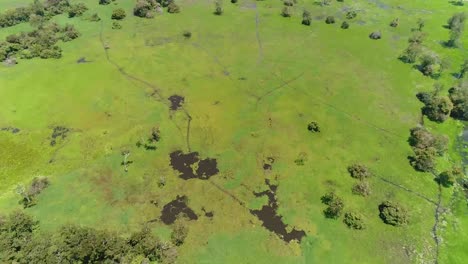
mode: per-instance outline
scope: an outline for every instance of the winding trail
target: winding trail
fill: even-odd
[[[134,75],[127,73],[120,65],[110,58],[110,57],[107,45],[104,43],[103,32],[103,22],[101,21],[100,27],[100,31],[99,35],[100,41],[105,53],[106,60],[118,70],[120,74],[128,79],[138,82],[149,88],[153,89],[153,93],[149,95],[156,99],[155,100],[160,102],[165,105],[169,108],[170,107],[170,103],[162,94],[159,88],[151,83]],[[185,138],[187,150],[191,153],[190,142],[190,132],[192,117],[186,108],[183,108],[183,112],[187,119],[187,123],[186,138]],[[175,122],[171,119],[174,124],[180,129]]]
[[[406,187],[402,185],[391,181],[385,178],[381,177],[376,177],[380,180],[386,183],[396,187],[405,191],[409,193],[419,197],[436,206],[440,205],[439,204],[439,203],[421,194]]]

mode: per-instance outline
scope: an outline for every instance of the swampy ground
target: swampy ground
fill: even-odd
[[[82,0],[103,19],[98,23],[78,18],[70,19],[65,15],[54,17],[54,22],[74,24],[83,35],[74,41],[62,44],[63,58],[56,60],[22,60],[14,67],[0,67],[0,210],[7,212],[21,207],[15,187],[40,175],[49,177],[51,184],[38,198],[37,205],[26,210],[40,221],[42,230],[54,230],[67,222],[128,233],[147,223],[160,237],[169,238],[171,221],[185,211],[189,234],[179,251],[178,263],[434,263],[461,263],[468,258],[468,206],[457,188],[439,189],[430,173],[415,172],[406,158],[413,153],[407,142],[409,130],[421,122],[420,103],[415,96],[417,92],[432,90],[434,81],[398,59],[419,18],[426,20],[427,46],[452,61],[450,68],[439,80],[448,89],[454,82],[453,76],[468,53],[465,49],[449,49],[440,44],[448,38],[448,30],[443,27],[453,13],[466,10],[466,6],[456,6],[447,1],[333,1],[330,6],[321,7],[312,1],[299,1],[292,9],[292,18],[281,17],[282,2],[241,0],[236,4],[224,1],[224,15],[213,16],[214,2],[208,1],[179,0],[180,14],[161,14],[150,20],[132,16],[134,1],[117,0],[116,4],[101,7],[96,0]],[[344,198],[345,208],[361,212],[366,218],[366,230],[351,230],[339,220],[325,219],[320,196],[333,189]],[[450,152],[439,160],[439,171],[461,161],[457,139],[463,124],[451,119],[441,125],[424,119],[425,127],[451,137]],[[378,205],[386,199],[396,200],[410,209],[409,225],[399,227],[385,225],[378,216]],[[348,174],[346,166],[357,162],[366,164],[377,176],[370,179],[372,194],[365,198],[351,194],[354,181]],[[120,30],[111,29],[110,13],[118,6],[128,11]],[[360,11],[347,30],[340,29],[340,24],[349,8]],[[28,23],[0,30],[0,37],[30,29]],[[0,0],[0,10],[30,3],[25,0]],[[310,10],[314,19],[311,26],[300,25],[304,6]],[[267,221],[279,222],[278,229],[263,227],[262,215],[271,215]],[[320,125],[321,133],[309,133],[306,125],[313,120]],[[329,25],[323,22],[327,15],[334,15],[339,22]],[[368,34],[381,30],[382,40],[370,40]],[[395,29],[388,24],[398,16],[401,24]],[[159,131],[159,140],[151,140],[154,129]],[[437,208],[448,208],[435,218]],[[191,38],[184,38],[183,31],[191,31]],[[441,238],[439,245],[435,244],[434,233]],[[294,163],[300,156],[304,165]]]

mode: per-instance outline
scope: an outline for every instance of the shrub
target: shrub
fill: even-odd
[[[453,108],[451,112],[451,116],[454,118],[461,120],[468,121],[468,81],[464,82],[458,86],[449,89],[449,97],[453,105]]]
[[[283,3],[285,6],[293,6],[294,4],[292,0],[284,0]]]
[[[408,42],[411,44],[422,44],[425,39],[427,35],[426,33],[418,31],[415,31],[412,36],[408,39]]]
[[[310,26],[308,25],[310,25],[312,20],[311,15],[311,13],[309,11],[305,10],[303,12],[302,18],[303,16],[302,23],[304,25]]]
[[[408,223],[408,215],[407,210],[398,204],[390,201],[385,201],[379,205],[380,218],[384,221],[384,223],[395,226],[400,226]]]
[[[329,218],[336,219],[340,216],[343,210],[344,206],[343,200],[339,197],[333,192],[330,192],[321,197],[322,203],[323,203],[329,206],[323,211],[325,216],[325,217]]]
[[[396,18],[392,20],[390,24],[391,27],[397,27],[399,24],[399,18]]]
[[[416,62],[420,55],[422,51],[422,49],[421,45],[413,43],[411,43],[403,52],[401,56],[400,57],[401,60],[407,63],[412,63]]]
[[[112,23],[112,29],[121,29],[122,27],[122,26],[119,22],[115,21]]]
[[[183,34],[184,37],[187,38],[191,38],[192,34],[190,31],[184,31]]]
[[[222,5],[222,1],[220,0],[216,0],[215,5],[215,9],[214,14],[217,15],[222,15],[223,11]]]
[[[96,22],[100,21],[101,19],[97,13],[95,13],[91,15],[89,19],[89,21]]]
[[[382,35],[381,36],[381,32],[377,31],[376,32],[372,32],[369,36],[369,38],[376,40],[381,39]]]
[[[365,229],[364,217],[361,214],[353,212],[348,212],[346,213],[345,213],[343,221],[349,228],[359,230]]]
[[[70,18],[82,16],[88,9],[86,5],[82,3],[78,3],[78,4],[71,5],[68,12],[68,15]]]
[[[310,122],[307,127],[307,129],[311,132],[320,132],[320,128],[317,122]]]
[[[113,10],[111,17],[112,19],[117,20],[121,20],[125,18],[126,17],[126,13],[124,9],[120,8]]]
[[[99,0],[99,5],[107,5],[111,3],[111,0]]]
[[[345,21],[343,21],[341,25],[341,28],[344,29],[348,29],[349,27],[349,23]]]
[[[67,24],[61,31],[63,32],[62,41],[66,42],[69,41],[73,40],[79,37],[80,35],[80,34],[73,25]]]
[[[168,6],[168,13],[179,13],[180,11],[180,9],[178,5],[176,5],[172,0]]]
[[[289,17],[291,16],[291,12],[289,7],[288,6],[284,6],[282,10],[281,15],[284,17]]]
[[[372,176],[372,174],[369,169],[365,166],[361,164],[353,164],[349,166],[348,167],[347,169],[350,174],[351,177],[361,180],[368,178]]]
[[[357,12],[355,11],[348,11],[346,14],[346,18],[349,19],[353,19],[357,16]]]
[[[139,17],[148,18],[152,16],[148,14],[154,13],[153,12],[153,11],[155,8],[155,3],[145,0],[138,0],[135,7],[134,6],[133,13],[134,15]]]
[[[335,22],[335,18],[332,16],[327,16],[325,21],[327,25],[328,24],[334,24]]]
[[[361,181],[352,187],[352,193],[356,195],[367,196],[371,194],[371,191],[369,183],[366,181]]]
[[[183,244],[188,234],[188,229],[183,223],[180,219],[179,221],[176,221],[172,229],[171,238],[172,243],[177,246],[179,246]]]
[[[452,172],[454,171],[448,170],[450,171],[445,171],[439,174],[436,180],[437,180],[438,183],[445,187],[451,187],[456,181],[456,175]]]
[[[413,149],[423,149],[431,147],[435,149],[437,154],[441,157],[447,149],[449,139],[445,136],[438,136],[434,135],[424,128],[420,127],[417,127],[410,130],[410,136],[408,140]]]
[[[422,109],[423,114],[427,116],[431,121],[434,121],[440,123],[444,122],[450,115],[451,112],[453,108],[453,105],[450,99],[446,96],[433,96],[430,101],[426,103],[424,107]]]
[[[232,3],[234,4],[238,2],[238,0],[231,0],[231,4]]]

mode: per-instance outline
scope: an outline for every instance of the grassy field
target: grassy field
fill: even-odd
[[[433,263],[439,250],[439,263],[461,263],[468,258],[468,210],[459,189],[442,189],[442,206],[453,209],[444,215],[438,234],[444,239],[438,251],[432,236],[436,206],[421,196],[437,202],[439,190],[430,173],[415,172],[406,158],[413,153],[407,142],[409,130],[419,123],[421,103],[414,97],[417,92],[431,90],[435,81],[397,59],[404,47],[418,18],[426,20],[427,46],[452,62],[450,69],[439,80],[449,88],[455,81],[451,75],[468,55],[467,49],[447,49],[439,43],[448,39],[448,30],[442,27],[453,13],[465,10],[446,1],[344,1],[322,7],[311,1],[298,1],[290,18],[280,17],[282,2],[240,0],[238,4],[224,3],[224,15],[213,16],[214,4],[209,1],[179,1],[181,14],[161,14],[152,20],[131,16],[134,1],[117,0],[116,5],[99,6],[96,0],[82,0],[90,9],[85,16],[97,12],[102,22],[91,22],[81,18],[69,19],[64,15],[53,18],[60,24],[73,23],[83,35],[79,39],[62,44],[63,58],[56,60],[21,60],[15,67],[0,67],[0,127],[18,127],[21,133],[0,132],[0,208],[3,213],[21,207],[14,189],[18,183],[27,184],[34,176],[48,176],[53,184],[39,196],[38,204],[26,210],[40,220],[42,230],[53,230],[68,222],[129,233],[151,220],[159,218],[163,205],[181,195],[189,197],[188,205],[199,215],[198,220],[188,222],[189,234],[179,253],[179,263]],[[260,208],[267,200],[263,197],[257,198],[252,191],[266,190],[265,179],[277,181],[278,212],[289,226],[304,230],[307,235],[301,242],[285,242],[264,227],[248,210]],[[177,150],[199,152],[201,158],[217,158],[219,172],[208,180],[182,180],[169,164],[169,153]],[[360,231],[350,230],[339,220],[325,219],[320,196],[333,189],[344,198],[346,210],[361,211],[366,217],[367,229]],[[378,216],[378,204],[387,199],[399,201],[410,210],[410,224],[402,227],[386,226]],[[377,176],[371,179],[372,194],[365,198],[350,193],[355,180],[348,176],[347,166],[356,162],[367,164]],[[455,146],[462,125],[452,119],[441,125],[424,120],[431,130],[450,135],[452,143],[451,151],[439,161],[439,171],[461,161]],[[137,141],[148,136],[153,127],[159,127],[162,139],[154,151],[136,147]],[[128,11],[121,30],[111,30],[110,14],[118,6]],[[347,7],[360,10],[347,31],[339,28]],[[70,128],[69,136],[50,146],[52,131],[57,125]],[[167,98],[175,94],[186,97],[183,110],[170,111]],[[170,228],[162,222],[152,222],[151,227],[163,238],[169,238]],[[23,24],[0,30],[0,38],[29,29],[30,25]],[[301,25],[302,8],[308,8],[315,19],[310,27]],[[0,0],[0,9],[11,8],[30,1]],[[306,129],[310,120],[320,123],[321,133],[312,134]],[[120,165],[125,149],[131,152],[128,172]],[[370,32],[380,30],[384,38],[376,41],[367,38]],[[262,168],[267,157],[275,158],[271,171]],[[327,25],[324,21],[326,15],[335,15],[339,23]],[[307,158],[303,167],[294,162],[302,152]],[[397,16],[401,25],[394,29],[387,24]],[[202,208],[215,213],[212,218],[204,216]],[[181,33],[187,30],[193,34],[186,40]],[[162,188],[157,185],[162,176],[167,184]],[[75,63],[84,56],[90,63]],[[409,188],[410,192],[388,182]]]

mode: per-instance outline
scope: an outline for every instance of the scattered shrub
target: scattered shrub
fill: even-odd
[[[133,10],[133,14],[136,16],[146,18],[151,18],[156,7],[157,3],[156,1],[142,0],[138,0]]]
[[[371,194],[371,191],[369,183],[366,181],[361,181],[352,187],[352,193],[356,195],[367,196]]]
[[[359,230],[365,229],[364,217],[361,214],[353,212],[348,212],[344,214],[344,217],[343,221],[349,228]]]
[[[345,21],[343,21],[341,25],[341,28],[344,29],[348,29],[349,27],[349,23]]]
[[[191,38],[192,34],[190,31],[184,31],[183,34],[184,37],[187,38]]]
[[[416,62],[420,55],[422,51],[422,49],[421,45],[412,43],[405,49],[400,57],[401,60],[407,63],[412,63]]]
[[[67,24],[61,31],[63,34],[61,39],[63,40],[61,41],[67,42],[73,40],[77,38],[81,35],[72,24]]]
[[[422,73],[426,76],[437,77],[440,72],[439,73],[440,67],[440,59],[436,54],[432,53],[429,53],[422,56],[419,68]]]
[[[403,207],[396,203],[390,201],[386,201],[379,205],[380,218],[384,221],[384,223],[395,226],[400,226],[408,223],[408,215],[407,211]]]
[[[415,31],[412,36],[408,39],[409,44],[422,44],[425,39],[427,35],[426,33],[419,31]]]
[[[294,5],[293,1],[291,0],[284,0],[283,3],[285,6],[289,6],[290,7]]]
[[[125,18],[126,17],[126,13],[124,9],[120,8],[113,10],[111,17],[112,19],[117,20],[121,20]]]
[[[89,21],[96,22],[100,21],[101,19],[97,13],[95,13],[91,15],[89,19]]]
[[[222,1],[220,0],[216,0],[215,5],[215,9],[214,14],[217,15],[222,15],[223,11],[222,5]]]
[[[99,5],[107,5],[111,3],[111,0],[99,0]]]
[[[311,132],[320,132],[320,128],[317,122],[310,122],[307,127],[307,129]]]
[[[304,10],[303,13],[302,18],[303,16],[302,23],[304,25],[305,25],[309,26],[311,23],[312,19],[311,14],[308,10]]]
[[[234,4],[238,2],[238,0],[231,0],[231,4],[232,3]]]
[[[325,21],[327,25],[328,24],[334,24],[335,22],[335,18],[332,16],[327,16]]]
[[[328,205],[328,207],[323,211],[325,216],[325,217],[329,218],[336,219],[340,216],[343,210],[344,206],[343,200],[339,197],[333,192],[332,192],[325,194],[321,199],[324,204]]]
[[[368,178],[372,176],[372,174],[369,169],[365,166],[361,164],[355,164],[348,166],[348,168],[347,169],[350,174],[351,177],[361,180]]]

